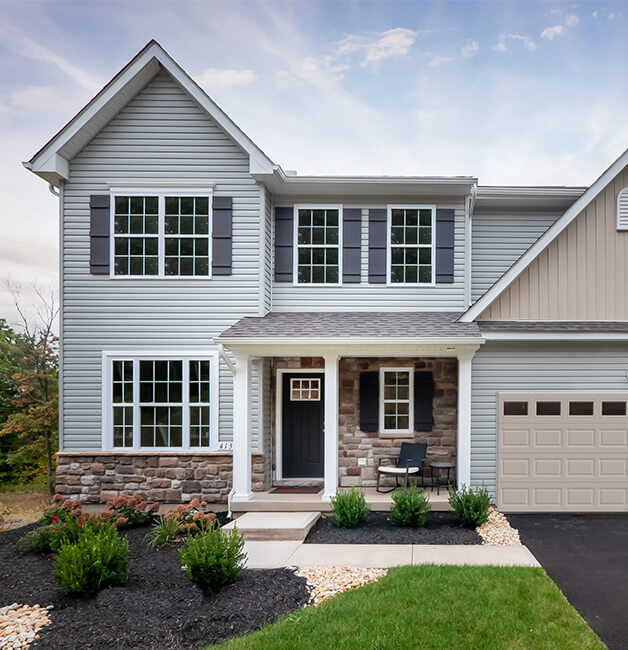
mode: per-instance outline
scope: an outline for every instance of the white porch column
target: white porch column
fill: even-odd
[[[457,450],[457,466],[456,473],[458,488],[464,483],[470,487],[471,477],[471,398],[472,360],[474,352],[458,355],[458,427]]]
[[[234,492],[232,501],[245,501],[251,499],[251,447],[249,431],[250,418],[249,413],[249,356],[235,354],[236,365],[235,369],[233,397],[233,447],[232,451],[233,467],[232,477]]]
[[[323,500],[328,501],[336,494],[338,483],[338,392],[338,369],[339,355],[333,354],[324,356],[325,365],[324,390],[324,489]]]

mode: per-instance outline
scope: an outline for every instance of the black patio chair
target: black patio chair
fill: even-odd
[[[394,465],[386,465],[384,461],[391,461],[395,459],[387,457],[380,458],[377,470],[377,480],[376,491],[382,493],[390,492],[399,487],[398,480],[400,477],[404,477],[404,487],[408,487],[410,478],[414,478],[423,477],[423,468],[425,460],[427,448],[427,443],[402,443],[399,455]],[[395,487],[387,490],[380,489],[380,478],[382,475],[391,477],[395,476]]]

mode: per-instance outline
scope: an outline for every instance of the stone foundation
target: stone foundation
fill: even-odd
[[[212,503],[226,502],[232,483],[232,456],[231,451],[195,454],[144,452],[123,453],[115,452],[61,452],[57,454],[56,487],[57,493],[87,503],[102,503],[119,494],[139,494],[149,502],[184,503],[196,497]],[[252,491],[264,491],[264,455],[260,452],[252,452]]]

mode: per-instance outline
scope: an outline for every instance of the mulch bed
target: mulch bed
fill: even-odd
[[[335,526],[331,516],[322,516],[310,531],[304,543],[309,544],[455,544],[481,544],[481,538],[475,529],[461,528],[458,524],[453,514],[449,512],[430,512],[426,525],[421,527],[398,527],[391,525],[388,512],[371,512],[364,524],[354,529],[340,528]]]
[[[295,610],[308,603],[309,597],[305,579],[286,569],[262,570],[245,570],[234,584],[224,588],[215,599],[207,598],[190,583],[180,565],[177,545],[167,545],[154,551],[148,551],[142,540],[150,528],[146,525],[120,532],[129,538],[131,563],[125,586],[105,589],[92,598],[82,599],[66,595],[58,589],[53,579],[53,558],[17,553],[14,547],[15,541],[36,524],[22,528],[0,533],[0,607],[16,602],[26,604],[53,605],[51,624],[40,631],[40,639],[30,648],[92,649],[96,648],[177,649],[195,649],[222,642],[230,637],[244,634]]]

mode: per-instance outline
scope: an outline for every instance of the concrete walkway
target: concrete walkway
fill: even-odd
[[[288,566],[343,566],[373,568],[385,568],[404,565],[434,564],[443,565],[482,565],[540,567],[539,563],[526,546],[439,545],[431,545],[303,544],[298,541],[247,541],[244,546],[248,556],[248,568],[276,568]]]

